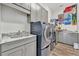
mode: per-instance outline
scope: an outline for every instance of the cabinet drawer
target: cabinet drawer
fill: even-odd
[[[23,46],[19,47],[18,47],[10,50],[0,54],[3,56],[23,56],[24,51],[23,53],[24,50],[23,48],[24,48]]]
[[[27,38],[15,41],[2,44],[1,47],[1,52],[3,52],[10,49],[14,48],[21,45],[29,43],[35,40],[37,38],[35,37],[30,37],[32,38]]]

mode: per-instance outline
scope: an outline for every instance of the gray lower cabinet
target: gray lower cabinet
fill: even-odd
[[[9,50],[2,53],[0,54],[3,56],[36,56],[36,41],[33,41],[33,42],[26,44],[22,46],[17,47]]]
[[[25,47],[22,46],[20,47],[18,47],[5,52],[1,53],[2,56],[23,56],[23,53],[24,49],[23,48]]]
[[[0,55],[3,56],[36,56],[36,36],[34,34],[34,36],[29,38],[25,38],[18,40],[10,42],[5,42],[7,43],[0,44]]]
[[[56,32],[56,41],[59,42],[63,42],[63,32]]]
[[[25,51],[24,52],[25,54],[23,55],[28,56],[36,56],[36,42],[32,42],[32,43],[25,45],[24,46]]]
[[[77,42],[78,36],[77,38],[77,33],[75,33],[68,31],[61,31],[63,32],[59,32],[57,35],[56,33],[57,37],[57,41],[60,42],[72,45]]]

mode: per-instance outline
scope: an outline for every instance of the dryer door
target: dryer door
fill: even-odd
[[[47,25],[44,32],[44,36],[46,41],[49,42],[50,42],[50,41],[52,37],[52,27],[51,29],[50,25]]]

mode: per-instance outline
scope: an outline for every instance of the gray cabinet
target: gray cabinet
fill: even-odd
[[[29,38],[25,38],[23,39],[10,42],[4,43],[5,44],[0,44],[0,55],[3,56],[36,56],[36,36],[34,34],[34,36]]]
[[[36,41],[29,43],[22,46],[17,47],[5,52],[1,53],[2,56],[36,56]]]
[[[7,6],[3,5],[2,6],[2,21],[6,22],[17,23],[23,23],[23,24],[27,22],[27,14],[25,14],[17,10]]]
[[[16,5],[20,6],[26,9],[27,10],[31,10],[31,4],[29,3],[16,3]]]
[[[30,3],[25,3],[27,4],[23,3],[4,3],[2,4],[10,7],[14,9],[18,9],[17,10],[22,12],[26,14],[30,14]]]
[[[75,33],[68,31],[61,31],[63,32],[58,32],[60,33],[55,35],[58,35],[58,41],[64,43],[72,45],[77,42],[77,33]]]
[[[47,23],[48,21],[48,11],[43,8],[42,9],[42,21]]]
[[[8,51],[2,53],[1,55],[4,56],[23,56],[23,52],[24,54],[23,50],[24,52],[23,47],[23,46],[19,47],[18,47]]]
[[[57,41],[61,42],[64,42],[63,37],[63,32],[59,32],[58,38],[60,39]]]
[[[28,56],[36,56],[36,42],[34,42],[36,41],[32,42],[29,44],[24,45],[25,53],[24,51],[25,54],[23,55]]]
[[[39,4],[33,3],[31,5],[31,20],[32,22],[41,21],[42,16],[41,13],[41,6]]]
[[[37,21],[37,13],[36,10],[37,12],[36,6],[37,8],[36,4],[32,3],[31,6],[31,21],[33,22]]]
[[[66,32],[63,32],[63,43],[64,43],[72,45],[77,42],[77,33],[72,32],[68,31],[64,31]]]
[[[47,23],[48,21],[48,11],[39,4],[37,4],[33,3],[32,5],[31,3],[31,21],[34,22],[38,21],[45,22]]]
[[[42,21],[42,9],[40,5],[38,3],[36,7],[37,9],[36,13],[37,11],[37,19],[38,21]]]

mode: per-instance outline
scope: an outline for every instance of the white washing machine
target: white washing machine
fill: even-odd
[[[49,46],[51,42],[50,38],[52,37],[52,32],[51,28],[49,24],[43,23],[39,21],[37,22],[31,22],[31,34],[37,35],[36,40],[36,46],[37,50],[36,53],[37,51],[37,56],[47,56],[49,54],[50,48]]]
[[[42,26],[43,31],[41,32],[43,33],[42,36],[42,49],[41,50],[42,56],[45,56],[49,55],[50,50],[50,46],[51,40],[50,40],[52,37],[52,26],[51,28],[50,24],[47,24],[43,23]]]

